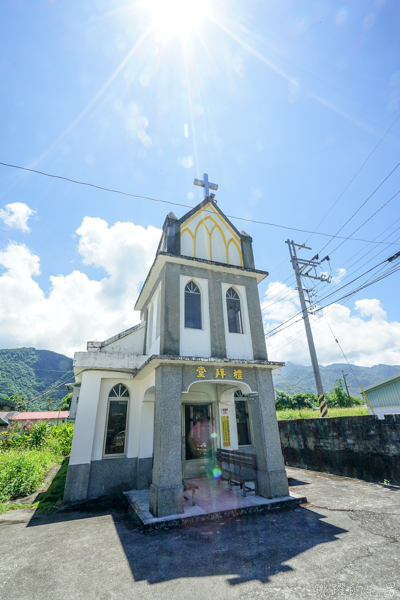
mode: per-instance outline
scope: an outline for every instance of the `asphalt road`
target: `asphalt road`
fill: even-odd
[[[0,600],[201,600],[215,598],[219,600],[287,599],[358,598],[366,599],[400,598],[400,488],[391,487],[291,468],[288,472],[293,491],[308,498],[308,504],[293,511],[241,517],[218,523],[202,523],[160,532],[140,533],[122,507],[101,507],[41,517],[23,509],[0,515]]]

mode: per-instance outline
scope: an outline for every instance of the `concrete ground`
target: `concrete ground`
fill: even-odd
[[[181,528],[143,534],[138,531],[122,506],[89,508],[40,517],[23,509],[0,515],[0,599],[5,600],[148,600],[261,599],[356,598],[369,599],[400,598],[400,488],[392,487],[291,468],[287,471],[293,491],[308,498],[309,503],[293,511],[239,517],[222,522],[199,523]]]

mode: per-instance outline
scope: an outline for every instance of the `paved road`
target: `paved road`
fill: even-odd
[[[0,600],[201,600],[215,598],[219,600],[256,600],[266,598],[295,600],[328,598],[377,600],[400,597],[400,489],[355,480],[290,468],[288,474],[293,484],[292,491],[308,497],[308,504],[294,511],[242,517],[221,523],[204,523],[173,530],[141,534],[121,507],[103,508],[38,517],[23,509],[0,515]]]

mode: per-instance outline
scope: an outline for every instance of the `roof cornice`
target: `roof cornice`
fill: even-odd
[[[149,294],[154,285],[161,270],[165,263],[169,262],[177,264],[181,264],[190,266],[195,263],[199,266],[211,268],[216,271],[251,276],[255,277],[258,284],[270,274],[265,271],[238,266],[200,258],[180,255],[175,255],[165,252],[158,252],[145,281],[135,305],[135,310],[142,310]]]

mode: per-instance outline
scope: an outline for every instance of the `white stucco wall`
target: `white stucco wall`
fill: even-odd
[[[74,422],[76,417],[79,398],[80,391],[80,387],[73,387],[71,403],[68,421],[73,422]]]
[[[160,284],[154,294],[149,304],[147,313],[148,317],[147,329],[146,354],[149,355],[159,354],[160,350],[160,312],[161,290],[161,284]]]
[[[152,457],[153,453],[154,423],[154,412],[155,390],[155,371],[153,370],[150,375],[141,382],[141,408],[140,425],[139,448],[138,456],[141,458]]]
[[[193,278],[185,276],[180,276],[180,355],[187,356],[210,357],[211,352],[210,323],[208,281],[204,279]],[[201,294],[201,307],[202,329],[185,328],[185,313],[184,309],[185,305],[185,286],[189,281],[193,281],[199,287]]]
[[[121,383],[126,386],[129,392],[126,443],[126,457],[134,457],[138,456],[139,446],[140,421],[141,405],[141,391],[140,386],[134,380],[121,377],[119,378],[114,375],[111,377],[102,377],[101,382],[98,406],[97,409],[96,421],[91,460],[100,460],[104,458],[103,451],[105,436],[107,411],[109,394],[111,390],[116,384]],[[111,456],[106,459],[110,461],[113,457]]]
[[[227,358],[246,359],[253,360],[253,352],[250,327],[246,291],[245,286],[232,286],[229,284],[222,283],[222,291],[223,305],[224,321],[226,341]],[[228,322],[226,298],[226,293],[231,286],[238,293],[240,300],[242,320],[243,333],[230,333],[228,327]]]
[[[108,344],[101,349],[101,352],[114,353],[120,353],[124,354],[126,353],[133,354],[142,355],[144,351],[144,346],[145,324],[143,323],[138,329],[131,333],[115,341]]]
[[[100,390],[102,373],[99,371],[87,371],[82,374],[81,390],[78,404],[76,420],[69,464],[71,465],[78,464],[85,464],[90,463],[92,454],[94,436],[97,418],[97,407]]]
[[[391,405],[393,406],[379,407],[373,407],[374,410],[376,415],[380,419],[384,419],[384,415],[387,414],[400,414],[400,405]],[[371,416],[373,414],[370,407],[367,405],[368,411]]]
[[[145,391],[155,384],[154,372],[143,381],[127,378],[123,373],[119,376],[112,372],[98,371],[83,374],[75,429],[71,454],[70,464],[80,464],[87,463],[93,460],[113,460],[112,456],[104,457],[103,453],[105,436],[108,402],[110,391],[116,384],[121,383],[126,386],[129,392],[129,397],[126,436],[126,457],[151,457],[153,452],[154,413],[154,395],[146,394],[152,401],[143,402]]]

